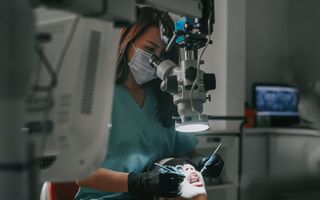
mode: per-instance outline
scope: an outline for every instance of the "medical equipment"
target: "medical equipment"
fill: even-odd
[[[182,167],[180,165],[176,166],[164,166],[158,163],[154,163],[154,165],[158,166],[161,169],[165,171],[163,172],[168,172],[178,174],[182,176],[186,176],[182,173]]]
[[[214,157],[216,153],[219,149],[221,147],[222,143],[219,143],[219,144],[216,148],[214,152],[209,159],[210,160],[207,160],[203,167],[200,171],[200,173],[202,173],[212,161],[212,160]]]
[[[31,82],[31,95],[26,102],[26,119],[25,126],[29,131],[31,140],[39,147],[35,153],[40,163],[40,180],[65,181],[83,177],[98,167],[104,158],[108,144],[109,126],[110,122],[114,77],[104,78],[109,74],[114,74],[115,70],[118,30],[110,23],[90,19],[86,19],[67,13],[56,13],[52,17],[47,17],[36,10],[37,26],[37,34],[49,34],[53,41],[41,45],[43,54],[47,56],[47,63],[51,63],[53,69],[57,77],[57,83],[47,98],[45,90],[40,92],[37,88],[50,84],[50,77],[41,63],[39,71]],[[49,123],[51,127],[50,131],[45,129],[44,123]],[[50,105],[45,106],[49,98]],[[104,54],[109,47],[108,54]],[[79,147],[83,148],[79,152]]]
[[[299,123],[300,119],[298,110],[299,98],[299,93],[297,88],[289,85],[279,84],[271,84],[255,83],[253,86],[253,98],[254,106],[256,109],[256,123],[255,125],[260,127],[263,126],[268,127],[266,126],[276,127],[274,126],[282,127],[286,127],[294,125]]]
[[[100,0],[89,0],[91,1],[83,0],[28,0],[32,7],[46,6],[51,9],[57,9],[79,14],[83,16],[101,20],[104,21],[109,21],[113,22],[117,26],[124,26],[128,25],[133,22],[134,22],[135,18],[135,1],[121,0],[114,1]]]
[[[136,2],[131,0],[108,1],[104,0],[31,0],[27,1],[9,0],[2,0],[0,4],[0,10],[2,18],[0,29],[0,54],[2,63],[0,77],[1,88],[0,93],[0,128],[1,132],[0,147],[0,184],[1,188],[0,199],[36,199],[37,193],[36,189],[38,161],[37,154],[42,147],[37,146],[38,141],[33,141],[32,136],[26,134],[32,132],[47,140],[47,136],[42,134],[54,131],[58,128],[51,123],[51,117],[48,111],[31,115],[25,110],[31,106],[25,104],[27,97],[30,97],[30,83],[35,80],[38,61],[34,52],[36,42],[34,17],[31,8],[42,5],[52,8],[56,8],[77,13],[87,17],[103,20],[110,20],[116,25],[131,24],[134,20]],[[83,144],[88,141],[92,129],[88,127],[84,130],[79,130],[78,123],[82,123],[86,120],[80,117],[75,110],[71,109],[69,113],[72,118],[77,120],[76,124],[70,124],[66,127],[61,126],[58,132],[62,137],[53,136],[59,151],[59,159],[66,161],[55,163],[61,165],[54,170],[56,174],[63,173],[61,177],[55,177],[61,180],[76,176],[83,177],[93,170],[99,160],[92,157],[91,160],[73,159],[75,152],[61,150],[70,148],[77,149],[77,153],[105,151],[100,145],[93,145],[89,148],[85,148]],[[84,77],[79,74],[85,74],[83,66],[74,67],[75,72],[65,74],[65,79],[70,78],[74,84],[65,84],[63,88],[60,81],[56,82],[56,78],[47,60],[41,52],[41,45],[36,46],[40,59],[45,63],[51,79],[50,83],[43,94],[47,94],[49,98],[34,104],[30,107],[52,106],[54,97],[54,89],[60,89],[73,87],[75,96],[72,95],[61,96],[62,104],[53,104],[53,106],[69,106],[68,98],[72,96],[78,106],[82,103],[78,95],[82,92],[74,88],[81,88],[84,83],[79,84],[79,80],[85,81]],[[164,1],[147,0],[140,3],[158,8],[162,8],[175,13],[195,17],[201,17],[203,5],[203,1],[168,0]],[[112,88],[113,73],[106,67],[98,75],[104,75],[103,79],[107,81],[108,87]],[[108,91],[97,94],[102,96],[106,103],[99,113],[106,113],[111,107],[111,95],[105,96]],[[90,125],[102,130],[107,130],[107,120],[97,117],[100,124],[90,123]],[[101,43],[106,41],[102,35],[100,41],[94,37],[96,51],[103,50]],[[90,94],[98,86],[89,84],[86,91]],[[87,168],[66,168],[72,165],[93,166]],[[102,139],[107,136],[93,138],[100,144],[106,143]],[[40,36],[36,39],[44,40],[48,39],[45,34]],[[78,131],[83,131],[84,134],[72,135]],[[60,112],[59,114],[68,116],[68,112]],[[86,101],[88,106],[95,101]],[[53,174],[46,174],[52,178]],[[75,77],[77,73],[81,77]],[[26,186],[31,186],[27,190]]]
[[[203,64],[202,56],[208,45],[212,42],[210,37],[213,31],[214,17],[214,1],[208,0],[210,1],[205,1],[201,18],[196,18],[184,17],[178,20],[175,25],[175,31],[167,45],[166,50],[167,51],[176,43],[180,49],[180,60],[178,65],[169,60],[164,60],[154,55],[151,57],[150,62],[157,70],[157,75],[162,81],[161,86],[161,90],[170,93],[173,97],[174,102],[177,106],[180,117],[176,118],[176,130],[182,132],[197,132],[206,130],[209,128],[207,116],[203,115],[203,105],[207,99],[210,101],[212,97],[206,95],[207,91],[214,90],[216,86],[215,74],[207,74],[200,69],[200,65]],[[203,48],[199,56],[198,54],[198,49]]]

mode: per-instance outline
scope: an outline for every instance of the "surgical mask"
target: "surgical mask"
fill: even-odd
[[[156,71],[156,69],[150,65],[149,60],[152,54],[143,50],[139,48],[137,48],[131,43],[135,49],[135,53],[128,64],[132,73],[134,78],[139,85],[143,84],[149,81],[157,78]]]

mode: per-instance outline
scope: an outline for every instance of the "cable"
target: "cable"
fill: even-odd
[[[244,116],[215,116],[209,115],[207,116],[209,120],[228,120],[233,121],[231,120],[236,121],[245,121],[246,119],[246,117]]]
[[[53,90],[57,84],[57,74],[43,50],[42,45],[40,44],[36,44],[35,47],[35,51],[37,54],[40,60],[43,64],[47,71],[50,76],[51,80],[50,84],[47,86],[40,86],[36,85],[34,88],[35,91],[40,91],[49,92]],[[37,75],[40,76],[40,73]],[[39,79],[39,78],[40,77],[36,78]]]
[[[41,145],[40,148],[41,155],[42,157],[45,153],[45,148],[47,144],[48,138],[48,136],[50,132],[47,131],[49,131],[47,127],[44,127],[44,133],[42,135],[40,145]],[[50,113],[51,109],[47,110],[44,114],[44,117],[43,126],[46,126],[46,122],[50,121],[49,118]],[[53,99],[52,91],[51,91],[47,94],[47,98],[53,100],[51,101],[55,101]]]
[[[191,107],[192,111],[197,113],[201,115],[201,113],[199,111],[195,110],[194,105],[193,98],[195,85],[198,85],[199,79],[200,63],[202,59],[202,57],[208,46],[211,40],[211,25],[210,27],[211,21],[211,16],[213,12],[212,10],[213,8],[210,11],[210,12],[207,24],[208,26],[208,39],[199,57],[198,56],[197,65],[197,73],[196,78],[192,86],[190,93],[190,99]],[[199,90],[199,87],[198,88]]]
[[[44,111],[44,113],[43,120],[40,120],[40,122],[43,126],[48,120],[49,122],[49,117],[51,109],[52,109],[54,100],[53,95],[53,91],[57,84],[57,74],[54,70],[49,60],[43,50],[42,45],[38,43],[38,44],[35,45],[35,51],[37,54],[41,62],[45,67],[51,78],[51,83],[47,86],[40,86],[36,85],[28,99],[28,101],[32,102],[37,91],[38,92],[45,92],[47,93],[45,97],[43,98],[46,103],[45,106],[38,109]],[[40,150],[42,156],[44,154],[44,150],[47,142],[47,135],[49,134],[47,129],[44,129],[44,131],[41,135]],[[37,76],[36,80],[36,84],[38,84],[40,77],[41,67],[39,67]]]
[[[79,22],[80,18],[81,17],[77,16],[72,21],[70,30],[67,35],[67,36],[63,42],[62,47],[57,58],[55,69],[50,62],[44,51],[41,43],[37,43],[34,48],[39,58],[40,62],[36,75],[35,86],[26,101],[32,102],[37,92],[47,92],[46,97],[43,98],[47,102],[45,106],[39,109],[44,111],[43,120],[44,121],[40,121],[44,127],[49,120],[50,112],[54,102],[53,91],[58,83],[58,75],[61,71],[64,59],[69,48]],[[43,64],[49,75],[51,79],[49,86],[39,86],[38,84],[40,80],[41,70],[41,63]],[[46,127],[45,126],[40,139],[41,141],[40,148],[41,156],[44,155],[48,137],[49,131]]]
[[[81,17],[77,16],[72,21],[70,30],[66,38],[63,43],[60,53],[56,62],[56,66],[54,68],[52,65],[44,52],[41,44],[37,43],[34,48],[41,62],[45,67],[51,78],[51,82],[49,86],[38,86],[39,81],[41,72],[41,65],[39,65],[36,76],[35,86],[31,93],[27,99],[28,101],[32,101],[37,91],[41,91],[48,92],[53,91],[53,90],[58,83],[58,75],[62,68],[62,66],[66,53],[70,46],[72,39],[74,36],[80,18]],[[55,68],[56,70],[53,69]]]
[[[238,166],[238,185],[237,189],[238,193],[238,200],[241,200],[241,189],[240,185],[242,181],[242,174],[243,170],[242,168],[243,162],[242,164],[243,156],[243,150],[244,132],[245,125],[247,122],[247,118],[245,118],[245,120],[241,122],[241,124],[239,126],[240,131],[239,144],[239,150],[238,155],[239,159]]]
[[[66,51],[67,52],[69,48],[79,22],[80,18],[81,17],[77,16],[72,21],[70,30],[66,38],[63,43],[60,53],[57,60],[55,69],[56,69],[55,73],[57,77],[58,77],[63,65],[62,65],[66,55]],[[45,129],[45,131],[41,138],[41,145],[40,149],[41,155],[44,155],[45,153],[45,149],[47,142],[48,137],[47,137],[49,133],[47,129]],[[48,100],[50,100],[54,101],[53,94],[53,90],[50,90],[47,95]],[[50,121],[49,120],[50,110],[48,110],[44,115],[44,122]],[[58,78],[56,81],[56,84],[58,84]]]
[[[35,86],[39,84],[41,71],[41,62],[38,62],[38,64],[35,74],[36,74],[35,77],[36,77],[33,85]],[[36,94],[36,90],[33,89],[35,88],[32,88],[30,94],[29,96],[28,94],[27,101],[28,102],[32,102],[32,101],[34,98]]]
[[[70,45],[76,31],[76,29],[79,23],[80,17],[78,16],[76,16],[73,20],[71,24],[71,27],[69,33],[65,39],[63,43],[63,45],[61,49],[60,53],[56,62],[56,72],[58,76],[60,72],[61,71],[63,62],[65,58],[67,50],[69,49]]]

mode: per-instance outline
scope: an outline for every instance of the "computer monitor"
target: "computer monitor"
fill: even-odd
[[[287,85],[267,84],[262,84],[258,83],[254,85],[254,103],[256,110],[257,119],[268,118],[271,126],[273,125],[280,126],[286,126],[299,121],[299,115],[298,108],[299,98],[298,91],[295,87]]]
[[[41,162],[40,179],[54,181],[66,181],[84,178],[97,169],[105,157],[107,149],[112,105],[119,31],[110,23],[91,19],[81,18],[71,14],[54,11],[46,11],[41,9],[35,12],[37,13],[37,33],[49,33],[53,40],[43,45],[44,54],[53,67],[57,75],[57,83],[51,94],[44,91],[35,92],[27,104],[26,112],[27,116],[27,124],[35,124],[40,121],[49,122],[48,126],[52,129],[46,135],[43,131],[35,134],[31,129],[31,135],[38,148],[37,155]],[[44,66],[42,60],[39,73],[35,75],[33,80],[39,86],[50,85],[52,78]]]

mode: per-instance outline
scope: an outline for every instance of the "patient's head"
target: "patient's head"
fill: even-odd
[[[184,180],[181,184],[181,197],[175,199],[181,200],[185,199],[200,200],[207,200],[207,197],[205,188],[205,184],[202,176],[200,172],[196,170],[196,166],[192,161],[185,159],[179,159],[175,158],[177,159],[166,159],[161,161],[160,164],[165,165],[175,166],[178,170],[179,168],[185,176]],[[166,200],[170,198],[168,198],[163,198],[160,200]]]

